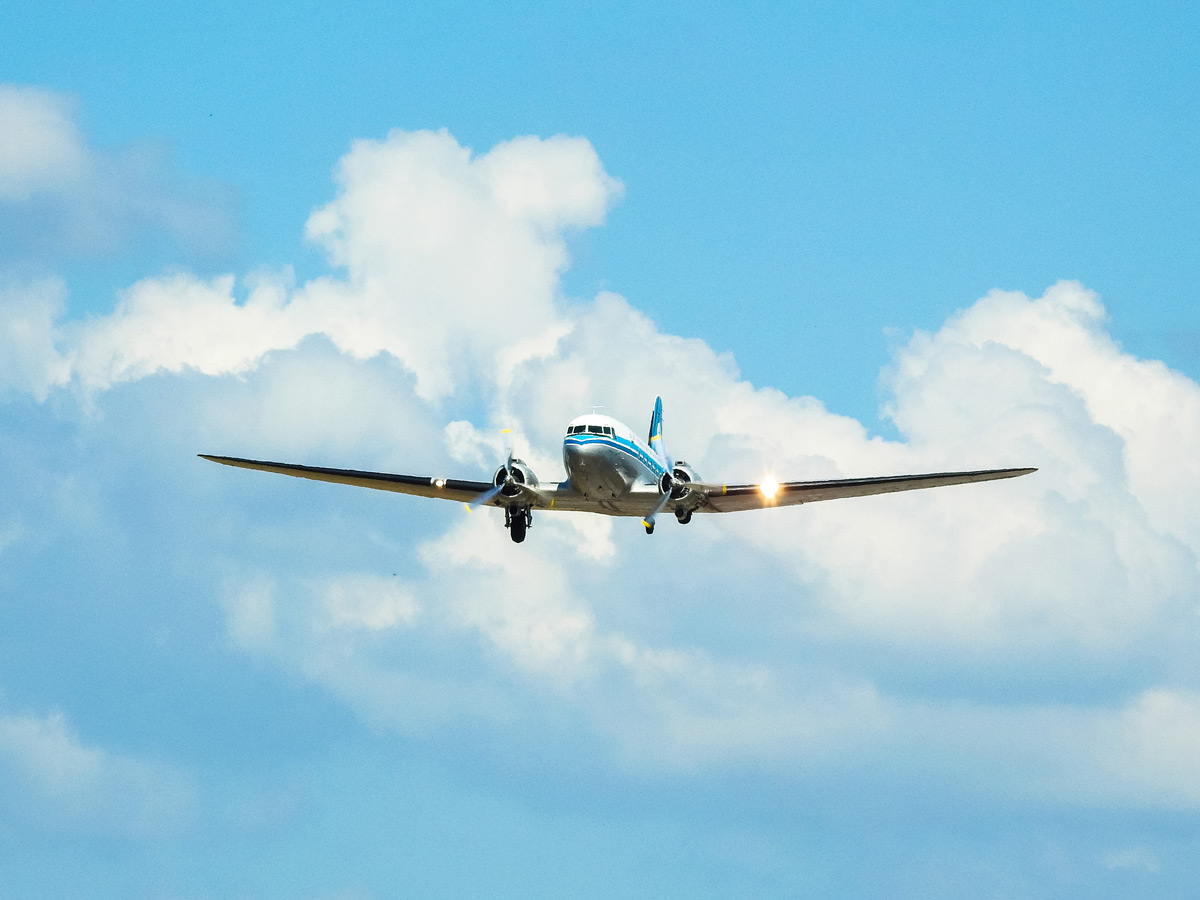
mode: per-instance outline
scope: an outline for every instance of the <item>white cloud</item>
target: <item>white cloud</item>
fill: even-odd
[[[1095,764],[1082,767],[1071,765],[1068,753],[1060,762],[1060,776],[1054,788],[1069,796],[1080,795],[1102,805],[1145,805],[1179,809],[1200,808],[1200,692],[1158,688],[1144,692],[1135,701],[1113,713],[1095,716],[1095,725],[1073,728],[1069,716],[1057,724],[1064,744],[1069,741],[1084,759]]]
[[[378,631],[411,625],[420,613],[420,607],[408,591],[393,580],[366,574],[344,577],[330,582],[324,589],[325,608],[332,624],[336,627],[355,627]]]
[[[1097,473],[1091,477],[1115,477],[1126,481],[1155,529],[1184,538],[1192,548],[1200,547],[1200,454],[1187,451],[1200,447],[1200,385],[1156,360],[1140,360],[1122,351],[1105,330],[1106,313],[1097,296],[1076,282],[1060,282],[1035,301],[1014,292],[995,291],[952,320],[930,341],[918,340],[901,360],[898,390],[903,395],[907,373],[926,367],[931,356],[954,346],[983,352],[989,344],[1012,349],[1044,368],[1043,384],[1066,386],[1080,398],[1092,424],[1112,431],[1120,456],[1115,471]],[[1008,405],[1032,406],[1034,399],[1009,388]],[[919,434],[928,427],[914,421],[898,424]],[[939,420],[929,416],[922,421],[931,423]]]
[[[205,282],[187,276],[138,282],[107,317],[50,326],[45,306],[11,342],[25,350],[13,384],[76,383],[94,392],[163,372],[226,377],[198,382],[192,428],[297,449],[336,446],[341,456],[379,459],[381,443],[402,447],[393,467],[406,470],[421,451],[486,472],[503,453],[496,426],[514,427],[521,453],[547,481],[558,476],[562,424],[594,402],[638,427],[648,418],[655,393],[666,397],[670,447],[711,479],[818,478],[1000,466],[1039,466],[1038,474],[1014,481],[723,517],[699,517],[683,531],[670,523],[649,541],[636,523],[539,513],[529,541],[515,549],[489,510],[458,518],[444,532],[413,514],[419,551],[397,581],[376,573],[265,573],[228,591],[227,622],[233,641],[323,685],[374,724],[425,734],[465,717],[493,728],[540,727],[560,716],[584,726],[624,766],[766,765],[792,773],[815,761],[880,770],[920,757],[922,777],[970,791],[979,771],[994,771],[994,790],[1053,802],[1196,807],[1196,689],[1185,677],[1166,685],[1161,657],[1194,647],[1200,537],[1200,385],[1160,364],[1131,358],[1108,337],[1099,300],[1076,283],[1055,284],[1041,298],[995,292],[900,349],[884,381],[899,440],[871,437],[860,422],[741,379],[733,360],[700,341],[667,334],[615,293],[572,305],[558,295],[569,229],[597,225],[620,190],[584,140],[519,138],[476,156],[444,132],[392,133],[384,141],[358,141],[337,168],[338,196],[310,218],[309,233],[344,272],[294,288],[284,278],[259,280],[242,301],[232,277]],[[1070,706],[1055,699],[1053,687],[1077,668],[1133,672],[1104,699]],[[914,681],[934,662],[954,685],[936,699],[907,696],[872,664],[879,655]],[[994,695],[1019,678],[1044,678],[1048,689],[1023,705],[974,695],[972,686],[991,678]],[[397,397],[394,417],[378,414],[388,393]],[[479,410],[479,424],[463,421],[462,407]]]
[[[68,361],[62,358],[56,347],[58,337],[56,323],[64,308],[65,286],[58,279],[45,279],[31,283],[19,283],[0,280],[0,391],[7,389],[30,393],[39,400],[44,400],[52,388],[65,380],[70,370]]]
[[[182,177],[173,171],[166,146],[147,143],[106,150],[90,147],[73,120],[73,103],[65,96],[40,88],[0,83],[0,241],[0,258],[54,264],[72,255],[109,255],[140,241],[160,241],[165,234],[188,254],[218,256],[228,253],[235,241],[234,192],[215,181]]]
[[[0,200],[25,200],[39,191],[57,191],[74,183],[84,175],[88,166],[87,151],[72,119],[70,105],[63,97],[43,89],[0,83]]]
[[[698,649],[653,646],[597,622],[594,592],[572,586],[587,584],[579,569],[559,559],[572,540],[570,525],[546,516],[538,527],[550,553],[517,555],[488,513],[465,517],[447,535],[421,548],[428,575],[415,585],[349,574],[316,583],[294,580],[270,587],[270,616],[261,614],[266,604],[261,575],[234,592],[237,602],[227,607],[230,634],[249,649],[262,651],[348,700],[369,721],[412,734],[426,734],[468,715],[480,724],[501,722],[516,732],[547,728],[559,716],[544,709],[546,704],[581,715],[585,731],[574,738],[600,742],[620,765],[633,769],[694,769],[752,762],[786,766],[797,760],[847,755],[885,728],[890,710],[872,686],[861,682],[790,686],[764,666],[715,659]],[[482,641],[483,683],[474,661],[470,674],[455,675],[456,659]],[[436,666],[403,647],[442,647]],[[419,619],[414,593],[423,596]],[[247,630],[247,618],[264,627]]]
[[[549,352],[561,331],[555,306],[558,277],[567,262],[565,231],[599,223],[621,186],[605,174],[588,142],[570,138],[519,138],[476,158],[444,132],[392,133],[385,141],[359,141],[338,167],[339,196],[310,217],[308,232],[346,272],[346,280],[317,279],[290,293],[285,279],[259,277],[251,283],[244,303],[235,296],[234,278],[227,276],[205,282],[188,275],[140,281],[124,292],[114,313],[67,327],[57,344],[71,367],[54,372],[59,384],[73,380],[94,391],[158,372],[242,373],[256,366],[268,352],[294,347],[305,335],[324,334],[343,352],[362,359],[389,352],[416,375],[418,393],[427,400],[445,396],[475,374],[492,380],[525,358]]]
[[[1079,392],[1062,383],[1035,357],[995,340],[962,341],[953,323],[936,336],[919,335],[898,355],[891,412],[906,440],[870,439],[858,422],[830,414],[816,401],[752,387],[704,344],[663,335],[618,297],[605,296],[573,313],[573,329],[555,355],[529,362],[513,381],[534,420],[530,439],[556,443],[561,423],[596,395],[614,399],[615,410],[648,410],[655,390],[668,397],[668,440],[674,452],[717,480],[758,481],[761,477],[816,478],[1013,465],[1037,465],[1041,472],[1018,481],[707,520],[699,527],[718,531],[726,540],[777,559],[825,610],[835,629],[850,629],[890,643],[969,645],[1002,655],[1019,646],[1071,646],[1087,654],[1142,645],[1167,623],[1185,615],[1198,583],[1188,503],[1174,506],[1178,528],[1154,521],[1146,510],[1159,496],[1125,472],[1124,440],[1115,428],[1093,419]],[[1174,396],[1184,408],[1200,388],[1176,373],[1150,367],[1138,388],[1151,406]],[[1075,304],[1077,289],[1058,286],[1041,299],[1008,300],[1017,314]],[[1194,440],[1185,439],[1161,465],[1190,491]],[[1112,342],[1085,322],[1077,325],[1083,336],[1104,347]],[[1116,351],[1105,357],[1119,371],[1131,362]]]
[[[311,216],[307,231],[347,273],[346,281],[313,282],[305,291],[305,301],[331,311],[331,337],[346,351],[365,357],[385,350],[402,359],[417,376],[421,396],[436,398],[450,394],[476,366],[486,378],[494,379],[497,352],[539,334],[555,320],[558,277],[567,264],[564,231],[599,223],[621,186],[604,173],[591,146],[585,140],[563,137],[514,139],[476,158],[445,132],[394,132],[384,141],[358,141],[337,168],[338,198]]]
[[[6,783],[7,811],[52,827],[76,828],[143,837],[175,832],[188,824],[194,812],[195,788],[188,777],[164,764],[111,752],[79,742],[60,713],[43,716],[0,715],[0,783]]]
[[[1200,806],[1200,692],[1154,687],[1127,701],[1073,705],[1062,703],[1003,704],[965,701],[946,703],[894,702],[894,758],[919,778],[937,778],[976,798],[1107,808],[1194,810]]]
[[[266,280],[256,284],[243,304],[233,297],[234,279],[228,276],[205,282],[185,274],[174,277],[141,281],[124,293],[112,314],[73,325],[68,342],[72,376],[86,389],[100,389],[160,372],[192,370],[209,375],[244,372],[256,366],[267,351],[293,347],[307,331],[285,312],[282,286]]]

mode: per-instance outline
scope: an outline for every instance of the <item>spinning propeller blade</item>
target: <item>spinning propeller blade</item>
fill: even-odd
[[[504,486],[503,482],[477,496],[467,504],[469,510],[473,510],[489,502],[500,493]]]
[[[491,501],[512,481],[513,464],[514,456],[512,437],[512,429],[501,429],[501,434],[506,436],[506,445],[507,449],[506,460],[503,467],[504,474],[500,481],[493,487],[474,498],[467,504],[468,510],[472,510]]]
[[[643,524],[648,531],[652,531],[654,527],[656,517],[663,509],[671,499],[671,492],[667,491],[663,496],[652,512],[648,516],[643,519]]]

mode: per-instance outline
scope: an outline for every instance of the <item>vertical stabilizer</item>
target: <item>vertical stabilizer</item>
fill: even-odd
[[[663,413],[661,397],[657,396],[651,421],[648,442],[655,455],[670,472],[672,466],[662,433],[663,429]]]

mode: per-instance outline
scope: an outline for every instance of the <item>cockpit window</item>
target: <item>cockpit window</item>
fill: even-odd
[[[610,436],[614,434],[612,427],[608,426],[603,426],[603,433]]]
[[[602,426],[596,425],[588,425],[587,429],[589,433],[600,434],[604,434]]]

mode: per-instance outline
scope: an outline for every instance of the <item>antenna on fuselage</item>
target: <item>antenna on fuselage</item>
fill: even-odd
[[[598,405],[591,405],[592,415],[597,415],[598,413],[597,411],[606,408]]]

